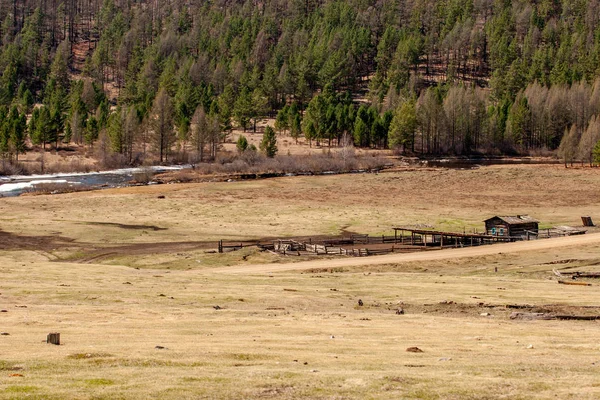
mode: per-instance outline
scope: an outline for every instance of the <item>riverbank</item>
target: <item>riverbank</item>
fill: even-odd
[[[104,171],[26,175],[0,176],[0,197],[14,197],[25,193],[40,194],[53,194],[150,184],[175,183],[226,182],[297,176],[354,174],[429,168],[434,169],[475,169],[483,166],[500,165],[555,165],[562,164],[558,159],[547,157],[471,157],[419,158],[382,156],[375,153],[365,154],[344,154],[337,152],[301,156],[295,155],[278,156],[272,159],[257,155],[253,157],[243,156],[233,156],[220,162],[165,166],[155,166],[117,169]]]

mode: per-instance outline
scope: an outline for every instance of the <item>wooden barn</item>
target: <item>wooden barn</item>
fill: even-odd
[[[518,215],[516,216],[496,216],[485,220],[486,234],[496,236],[501,236],[515,238],[529,237],[529,235],[538,235],[539,221],[527,215]]]

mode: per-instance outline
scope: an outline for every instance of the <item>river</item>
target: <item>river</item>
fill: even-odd
[[[149,169],[154,173],[159,173],[174,170],[178,170],[192,167],[188,165],[180,166],[158,166],[138,168],[127,168],[114,170],[84,173],[59,173],[55,174],[0,176],[0,197],[15,197],[27,191],[34,190],[37,185],[48,184],[57,184],[78,187],[83,187],[87,189],[104,188],[111,188],[129,186],[135,174],[144,172]]]

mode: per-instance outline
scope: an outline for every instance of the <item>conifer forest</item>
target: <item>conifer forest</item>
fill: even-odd
[[[184,150],[199,160],[215,159],[219,146],[233,128],[254,131],[258,119],[273,118],[276,133],[326,146],[340,146],[349,139],[358,148],[390,148],[412,155],[492,155],[557,154],[566,160],[593,162],[600,154],[600,2],[593,0],[237,0],[0,0],[0,155],[15,163],[24,152],[74,145],[96,150],[125,164],[137,164],[150,154],[162,163],[175,160]]]

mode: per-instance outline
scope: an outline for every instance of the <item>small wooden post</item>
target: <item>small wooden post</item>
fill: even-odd
[[[397,229],[394,229],[394,242],[397,243],[397,233],[398,233]]]
[[[218,253],[223,253],[223,242],[221,239],[218,243]]]
[[[588,227],[593,227],[594,225],[593,221],[592,220],[591,216],[583,216],[581,217],[583,224],[583,226]]]
[[[60,345],[60,333],[49,333],[47,336],[47,343],[49,344]]]
[[[440,237],[440,248],[443,249],[444,243],[444,238],[443,233]]]

